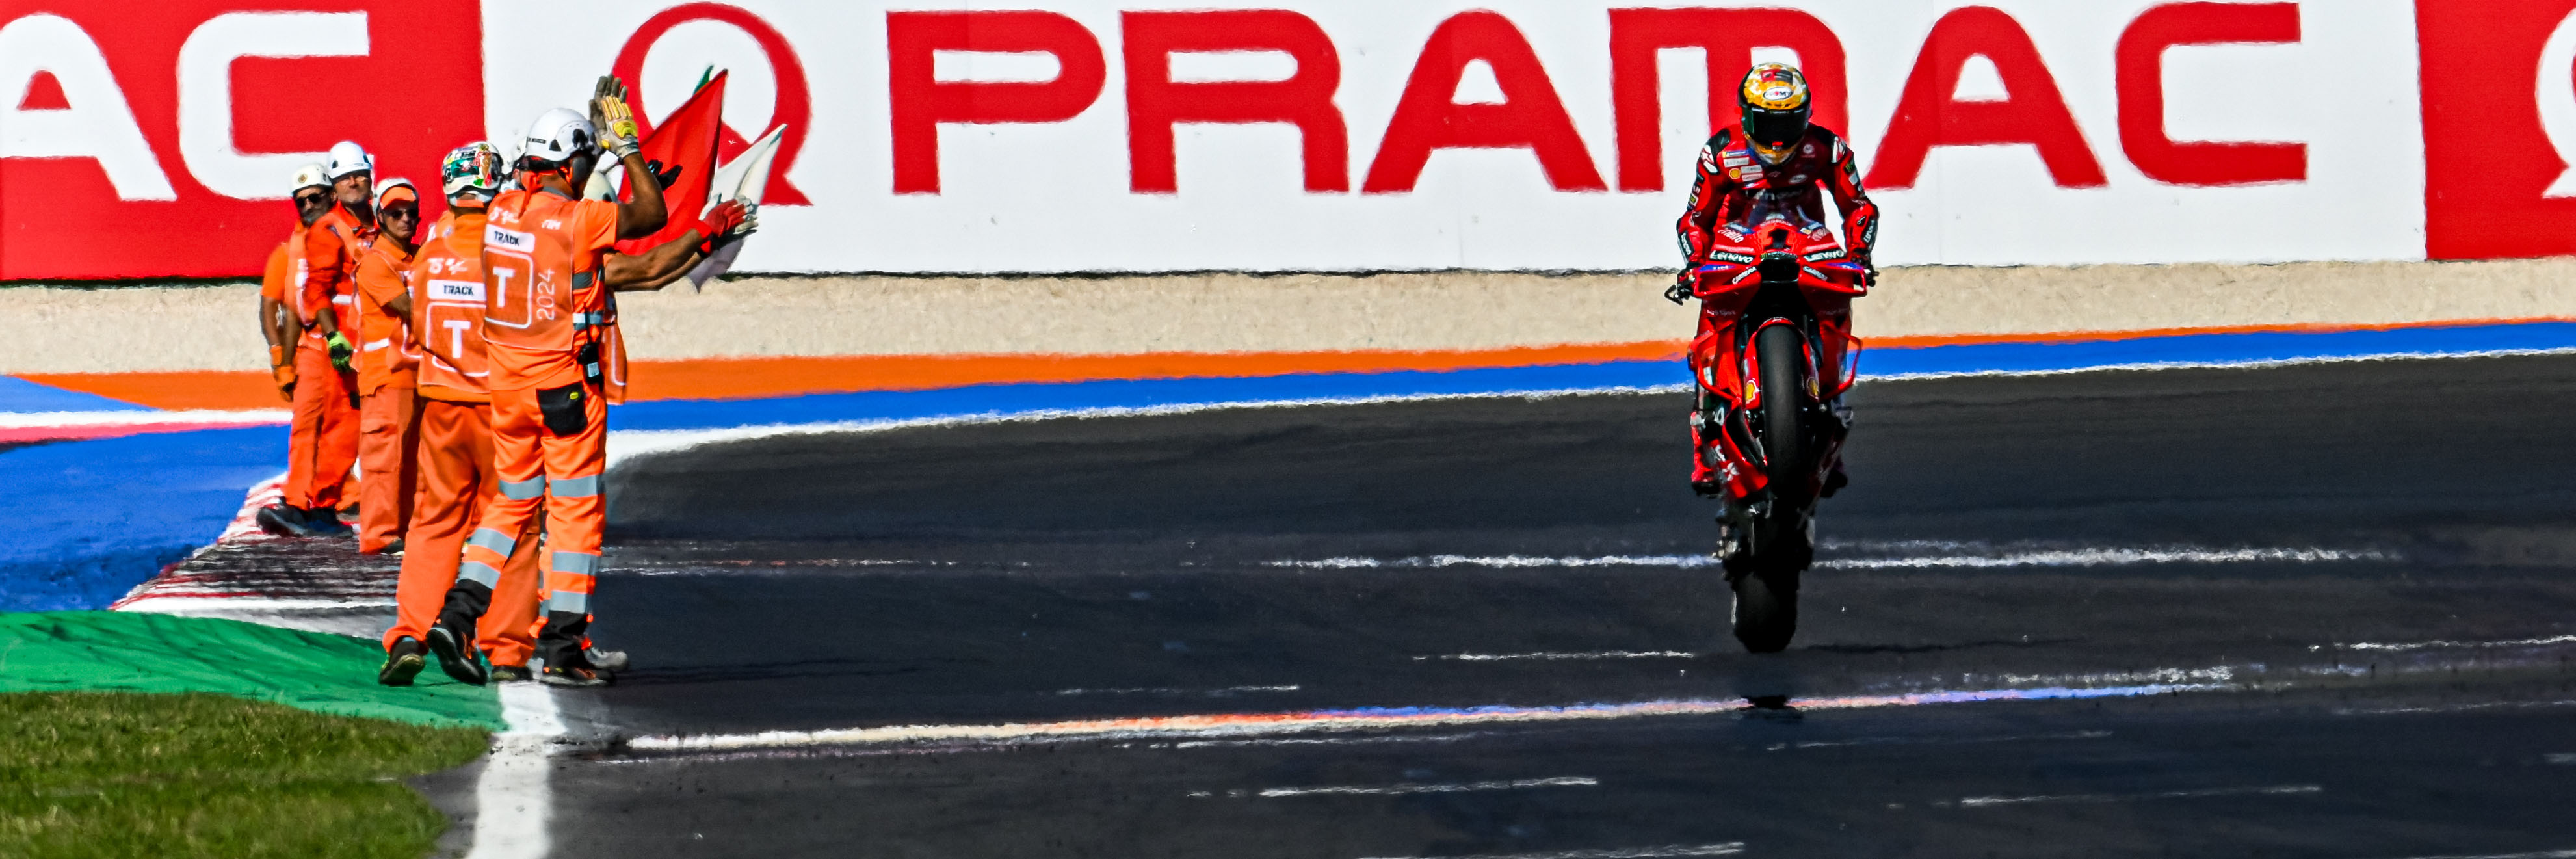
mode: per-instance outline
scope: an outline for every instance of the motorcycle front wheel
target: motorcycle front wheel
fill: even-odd
[[[1775,653],[1786,649],[1795,633],[1797,609],[1798,571],[1755,569],[1736,576],[1730,582],[1733,593],[1732,633],[1750,653]]]
[[[1802,337],[1793,326],[1773,326],[1760,330],[1755,341],[1764,395],[1760,438],[1772,500],[1765,513],[1748,525],[1754,532],[1743,561],[1729,578],[1734,595],[1732,632],[1749,652],[1777,653],[1787,647],[1796,630],[1798,576],[1811,561],[1813,549],[1806,485],[1812,471],[1803,395],[1806,383]]]

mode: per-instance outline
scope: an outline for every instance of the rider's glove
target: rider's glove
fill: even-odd
[[[728,199],[714,206],[703,218],[709,236],[702,246],[704,252],[712,253],[717,246],[737,240],[757,230],[757,205],[746,200]]]
[[[658,183],[657,187],[664,189],[673,188],[685,169],[683,165],[671,165],[665,166],[660,160],[648,160],[646,163],[648,172],[652,173]]]
[[[334,367],[344,372],[352,370],[352,361],[355,351],[343,332],[334,331],[325,338],[327,353]]]
[[[591,118],[600,145],[620,160],[638,153],[638,126],[626,101],[627,90],[624,84],[613,75],[601,76],[596,86]]]

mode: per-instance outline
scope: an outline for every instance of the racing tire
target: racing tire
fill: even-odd
[[[1758,534],[1745,570],[1731,579],[1735,601],[1732,627],[1736,637],[1751,653],[1775,653],[1787,648],[1796,630],[1798,574],[1812,562],[1813,546],[1808,511],[1813,470],[1805,404],[1806,368],[1802,336],[1793,326],[1777,325],[1760,329],[1754,344],[1759,360],[1763,398],[1760,440],[1765,460],[1763,465],[1773,499],[1769,512],[1751,525]]]
[[[1793,569],[1756,569],[1732,578],[1730,583],[1733,591],[1732,633],[1750,653],[1776,653],[1786,649],[1795,633],[1797,608],[1798,572]]]
[[[1806,382],[1802,336],[1793,325],[1774,325],[1761,329],[1755,338],[1763,400],[1760,439],[1765,460],[1764,466],[1773,497],[1796,507],[1804,506],[1810,467],[1803,398]]]

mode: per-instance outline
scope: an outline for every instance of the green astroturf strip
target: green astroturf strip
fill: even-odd
[[[351,857],[415,859],[429,853],[448,820],[400,780],[465,764],[486,749],[487,734],[473,728],[437,727],[316,713],[216,694],[142,694],[111,692],[0,694],[0,856],[22,859],[108,859],[112,857]]]
[[[422,725],[501,729],[500,705],[491,689],[454,683],[432,665],[409,687],[383,687],[374,678],[384,655],[378,642],[335,635],[273,628],[239,621],[127,612],[63,611],[0,614],[0,692],[117,691],[155,693],[206,692],[280,704],[321,713],[378,718]]]

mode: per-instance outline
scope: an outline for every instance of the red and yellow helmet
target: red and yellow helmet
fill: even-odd
[[[1739,88],[1739,105],[1746,137],[1759,156],[1772,163],[1784,161],[1809,128],[1812,105],[1810,89],[1802,74],[1795,67],[1778,63],[1765,63],[1753,67]]]

